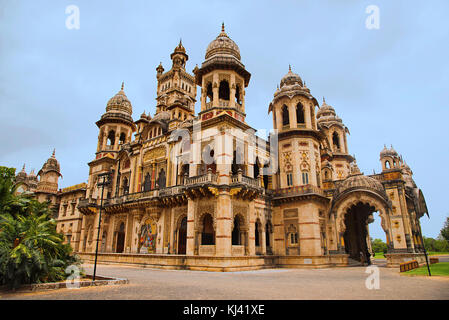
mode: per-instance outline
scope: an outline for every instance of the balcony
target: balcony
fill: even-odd
[[[257,188],[261,187],[260,182],[260,178],[252,178],[239,173],[239,174],[231,176],[231,184],[243,184],[251,186]]]
[[[208,172],[207,174],[191,177],[185,177],[184,181],[184,185],[190,185],[203,184],[210,183],[215,184],[217,181],[217,174],[213,174],[212,172]]]

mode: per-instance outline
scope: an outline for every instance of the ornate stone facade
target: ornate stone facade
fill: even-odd
[[[96,242],[99,242],[100,261],[143,264],[171,268],[185,268],[207,270],[241,270],[275,266],[290,267],[347,265],[349,257],[358,260],[370,253],[368,224],[375,220],[377,212],[388,243],[390,265],[397,263],[396,256],[422,259],[419,219],[427,210],[423,195],[413,182],[411,170],[394,150],[385,148],[380,155],[382,173],[369,176],[361,174],[354,159],[349,153],[346,136],[350,132],[326,101],[320,106],[300,77],[291,70],[283,77],[268,110],[273,115],[273,126],[277,133],[267,141],[254,137],[254,131],[245,121],[245,91],[251,76],[242,63],[238,46],[226,33],[223,26],[220,34],[207,48],[204,62],[190,74],[185,69],[188,56],[181,42],[171,55],[173,65],[165,74],[161,63],[156,69],[157,87],[156,114],[152,117],[143,113],[137,121],[132,120],[132,106],[123,88],[107,103],[106,110],[97,123],[99,130],[97,149],[94,160],[89,163],[89,176],[87,185],[75,190],[67,190],[58,195],[59,211],[58,228],[70,234],[74,248],[86,260],[92,259]],[[78,200],[72,227],[67,230],[66,205],[71,205],[82,193],[82,199]],[[200,87],[200,112],[195,116],[196,86]],[[41,178],[55,166],[53,161],[43,167]],[[108,185],[101,185],[103,173],[107,175]],[[98,226],[101,211],[100,233]]]

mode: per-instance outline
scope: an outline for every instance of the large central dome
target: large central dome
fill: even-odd
[[[217,38],[210,43],[207,48],[205,58],[206,60],[216,55],[221,56],[229,56],[229,55],[233,56],[239,60],[241,59],[239,47],[237,45],[225,32],[224,28],[224,24],[222,24],[222,28],[221,32],[217,37]]]

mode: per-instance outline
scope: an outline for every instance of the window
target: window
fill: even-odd
[[[340,151],[340,140],[337,132],[334,132],[332,138],[333,143],[334,147],[335,150],[333,151]]]
[[[296,109],[297,123],[300,124],[304,124],[305,122],[304,112],[304,108],[302,104],[300,103],[298,103]]]
[[[289,125],[289,113],[288,108],[285,104],[282,109],[282,125],[284,126]]]
[[[292,173],[287,173],[287,186],[292,186],[293,184],[292,177]]]
[[[302,175],[303,184],[308,184],[309,182],[308,178],[308,174],[307,172],[303,172]]]
[[[203,219],[203,226],[201,244],[204,245],[214,245],[215,243],[215,238],[213,226],[213,220],[211,215],[210,214],[206,214]]]
[[[290,242],[293,244],[297,244],[298,242],[298,234],[296,233],[291,233],[290,236]]]
[[[390,169],[390,163],[387,159],[387,161],[385,161],[385,167],[388,169]]]
[[[229,84],[226,80],[222,80],[220,83],[219,88],[219,99],[226,100],[230,101],[230,93]]]
[[[232,232],[232,245],[241,245],[241,220],[239,216],[235,216],[234,221],[234,226]]]
[[[108,145],[114,145],[115,143],[115,134],[114,130],[111,130],[108,135]]]

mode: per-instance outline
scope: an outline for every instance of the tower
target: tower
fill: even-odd
[[[35,193],[36,198],[39,202],[43,202],[47,201],[51,203],[54,216],[57,217],[58,209],[58,199],[57,195],[58,189],[58,179],[63,176],[60,172],[60,165],[55,156],[55,150],[53,150],[52,156],[47,160],[39,171],[38,176],[40,177]]]
[[[315,119],[315,106],[318,105],[316,99],[310,94],[310,90],[305,86],[300,76],[292,72],[290,66],[288,73],[281,79],[280,86],[274,94],[274,98],[270,104],[268,111],[273,113],[273,123],[274,129],[278,131],[279,147],[279,171],[274,182],[275,188],[284,188],[298,186],[309,185],[319,186],[321,182],[319,177],[320,169],[320,156],[319,151],[320,141],[320,137]]]
[[[245,89],[248,85],[251,76],[242,63],[239,48],[235,42],[229,38],[224,29],[224,23],[222,27],[220,34],[208,45],[205,56],[205,61],[202,63],[201,68],[196,67],[193,71],[195,75],[196,84],[201,87],[201,110],[199,115],[202,120],[206,120],[225,112],[236,119],[243,122],[245,121]]]
[[[165,73],[161,63],[156,69],[157,73],[157,98],[156,115],[162,112],[168,112],[170,121],[169,128],[173,128],[183,121],[194,117],[194,107],[196,100],[196,87],[194,77],[185,70],[186,64],[188,60],[188,56],[181,40],[170,56],[172,60],[172,68]]]
[[[323,181],[328,180],[342,180],[348,177],[351,173],[351,164],[354,159],[349,153],[346,134],[349,134],[349,130],[343,123],[342,119],[337,115],[333,107],[327,104],[323,96],[323,103],[317,112],[317,124],[318,128],[324,135],[321,152],[322,166],[322,170],[321,174]]]
[[[121,90],[113,97],[109,100],[106,107],[106,111],[96,123],[99,128],[99,133],[97,149],[97,159],[105,155],[105,152],[114,153],[119,152],[119,145],[129,143],[132,138],[132,134],[135,130],[135,125],[132,118],[132,106],[124,91],[124,83],[122,83]]]

